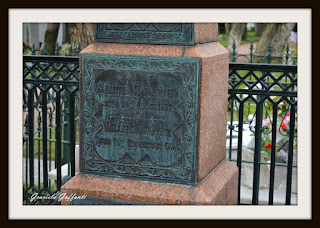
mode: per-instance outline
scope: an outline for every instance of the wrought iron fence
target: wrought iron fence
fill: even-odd
[[[67,174],[71,176],[75,176],[75,158],[74,154],[76,141],[78,141],[78,136],[76,135],[77,121],[79,117],[78,93],[79,85],[78,77],[79,73],[79,57],[43,56],[23,56],[23,92],[24,132],[23,136],[24,146],[24,169],[23,186],[24,204],[51,204],[60,203],[53,200],[32,200],[31,196],[36,193],[40,196],[54,195],[59,193],[62,183],[62,171],[63,165],[67,165]],[[48,179],[48,173],[54,169],[56,173],[56,181]]]
[[[228,134],[227,138],[228,158],[236,163],[239,169],[238,204],[281,204],[282,199],[285,204],[291,204],[291,198],[297,196],[291,192],[296,192],[296,184],[297,122],[297,66],[283,65],[230,63],[229,67],[230,71],[229,78]],[[265,196],[259,198],[259,193]],[[285,143],[288,149],[283,148]],[[281,193],[280,185],[283,189]],[[264,174],[261,173],[265,170]]]
[[[285,204],[292,204],[292,180],[297,168],[295,159],[297,130],[296,122],[297,112],[297,66],[282,65],[230,63],[229,86],[227,136],[227,157],[239,167],[238,204],[261,204],[261,170],[268,166],[268,204],[274,204],[274,198],[278,187],[277,172],[282,168],[286,168],[285,181]],[[23,132],[24,158],[23,196],[24,204],[60,204],[49,197],[58,194],[63,183],[62,167],[67,165],[67,176],[75,176],[75,146],[78,141],[77,128],[79,116],[78,100],[79,96],[79,58],[71,56],[34,56],[35,50],[31,56],[23,56],[23,94],[24,128]],[[279,154],[283,152],[283,146],[288,144],[287,155],[281,154],[286,159],[278,161]],[[56,170],[56,181],[50,180],[47,175],[52,170]],[[35,193],[48,199],[32,200],[31,195]],[[249,201],[245,201],[242,193],[250,189]],[[249,150],[253,150],[249,157],[243,153]],[[244,180],[251,185],[246,189],[243,184]],[[80,45],[75,52],[80,53]],[[47,53],[45,47],[43,55]],[[280,143],[281,139],[285,143]]]
[[[254,46],[252,40],[249,48],[250,50],[249,54],[243,54],[236,52],[237,48],[234,40],[232,47],[232,51],[230,54],[230,62],[237,62],[258,63],[278,64],[291,65],[296,65],[297,63],[297,58],[292,52],[289,47],[288,43],[282,56],[278,56],[272,55],[272,47],[271,43],[268,45],[267,54],[264,55],[260,54],[254,54]]]

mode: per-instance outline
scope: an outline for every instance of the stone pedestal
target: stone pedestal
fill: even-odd
[[[62,191],[68,195],[75,194],[78,196],[86,195],[89,199],[91,197],[105,199],[111,199],[117,201],[137,202],[138,203],[156,205],[233,205],[237,203],[237,168],[227,160],[223,160],[218,166],[209,173],[205,179],[196,185],[188,186],[188,185],[160,183],[122,178],[116,178],[100,177],[91,175],[79,174],[74,177],[62,187]],[[70,204],[70,201],[63,199],[61,204]]]
[[[80,53],[81,71],[80,84],[81,102],[80,173],[74,177],[60,189],[68,195],[75,194],[104,199],[150,204],[237,204],[237,167],[225,158],[229,57],[228,51],[217,42],[217,24],[156,25],[151,28],[149,24],[105,24],[101,27],[97,26],[96,40],[109,43],[94,42]],[[71,202],[63,199],[62,204],[68,204]],[[121,29],[130,30],[124,33]]]

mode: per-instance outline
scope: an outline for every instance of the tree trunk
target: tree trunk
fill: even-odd
[[[63,27],[63,44],[69,43],[70,45],[70,38],[68,30],[68,25],[66,22]]]
[[[226,36],[228,36],[231,29],[231,25],[233,24],[229,23],[225,23],[225,26]]]
[[[88,42],[88,44],[92,43],[94,40],[94,23],[71,23],[69,24],[68,25],[68,30],[72,47],[72,48],[74,51],[73,55],[74,54],[79,42],[80,42],[81,48],[82,50],[85,46],[86,42]]]
[[[55,54],[55,50],[58,33],[59,29],[60,23],[48,23],[44,38],[44,42],[47,44],[48,52],[49,55],[53,55]],[[43,50],[44,44],[42,44],[41,49],[42,52]]]
[[[273,56],[281,56],[283,55],[283,51],[286,46],[286,45],[291,34],[291,32],[295,25],[294,23],[282,23],[278,28],[278,30],[276,34],[272,40],[271,47],[272,45],[272,52],[271,52]]]
[[[235,42],[236,48],[236,53],[238,49],[239,48],[242,37],[246,27],[246,23],[232,23],[230,33],[229,31],[228,38],[228,43],[227,48],[230,52],[231,54],[233,51],[233,47],[232,49],[233,43],[234,42]]]
[[[261,35],[260,39],[255,49],[255,54],[258,55],[267,55],[268,53],[268,49],[270,43],[272,48],[271,52],[271,56],[282,56],[282,53],[289,38],[292,30],[295,24],[293,23],[269,23],[267,24],[266,24],[263,32]],[[261,62],[264,60],[269,60],[266,58],[255,58],[254,62]],[[275,58],[272,60],[277,61],[281,61],[281,59],[279,58]]]
[[[243,32],[242,39],[243,40],[247,41],[247,34],[248,30],[247,32],[247,27],[245,27],[245,31]]]
[[[279,24],[275,23],[269,23],[265,25],[265,28],[263,32],[255,49],[255,54],[260,55],[266,55],[268,51],[268,47],[276,33],[278,29]]]
[[[30,43],[30,35],[29,37],[30,32],[29,27],[29,23],[26,23],[26,44],[29,44],[27,45],[32,46]]]
[[[261,36],[264,29],[265,25],[264,23],[255,23],[255,35],[259,37]]]

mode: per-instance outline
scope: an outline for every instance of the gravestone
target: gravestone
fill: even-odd
[[[96,25],[95,42],[84,49],[80,54],[81,71],[80,84],[81,112],[80,117],[80,172],[63,186],[61,192],[68,194],[85,195],[94,199],[86,203],[91,205],[95,202],[123,202],[142,204],[237,204],[237,167],[225,158],[226,134],[229,57],[228,51],[217,42],[218,24],[208,23],[203,24],[195,23],[102,23]],[[62,200],[62,204],[70,204],[67,200]]]

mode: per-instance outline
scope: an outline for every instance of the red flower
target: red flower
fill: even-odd
[[[268,149],[270,149],[272,146],[273,145],[269,142],[265,144],[265,147]]]
[[[287,129],[287,125],[283,123],[282,125],[281,123],[281,127],[283,131],[284,130]]]

